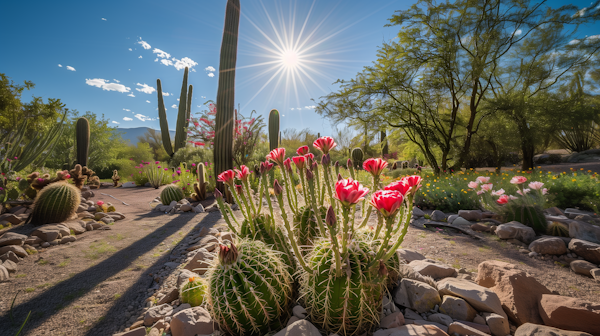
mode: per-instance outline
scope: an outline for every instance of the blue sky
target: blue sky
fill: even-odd
[[[25,94],[24,99],[28,100],[31,94],[46,98],[60,98],[69,108],[103,114],[116,126],[123,128],[145,126],[158,129],[156,79],[161,78],[170,127],[174,128],[184,66],[192,65],[189,81],[194,87],[193,113],[201,111],[203,103],[209,99],[216,100],[219,60],[226,0],[195,1],[60,1],[12,1],[4,4],[0,17],[6,30],[0,38],[0,70],[17,82],[32,80],[37,87]],[[333,82],[338,79],[349,79],[375,59],[378,46],[394,37],[399,27],[383,27],[395,10],[408,8],[414,1],[386,0],[314,0],[242,0],[236,81],[236,102],[245,116],[254,109],[266,117],[270,109],[277,108],[282,113],[281,128],[308,128],[326,135],[331,131],[331,124],[314,113],[313,101],[335,89]],[[283,59],[289,62],[298,59],[304,71],[293,79],[282,60],[280,48],[296,44],[296,49],[284,51]],[[595,35],[600,31],[597,26],[580,29],[580,35]],[[590,1],[573,1],[578,7],[588,5]],[[548,3],[554,7],[566,3],[555,0]]]

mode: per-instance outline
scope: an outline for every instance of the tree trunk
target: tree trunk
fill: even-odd
[[[386,133],[385,131],[381,131],[380,135],[382,144],[382,157],[386,155],[388,155],[388,145],[386,137]]]

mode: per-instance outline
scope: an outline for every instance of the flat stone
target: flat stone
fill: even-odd
[[[99,220],[105,224],[107,224],[114,223],[115,219],[110,216],[106,216],[102,218]]]
[[[424,260],[416,260],[409,263],[409,267],[410,266],[416,271],[425,276],[430,276],[435,279],[440,279],[448,277],[456,277],[457,271],[452,267],[446,265],[428,262]]]
[[[478,223],[476,223],[471,225],[471,230],[479,232],[489,232],[490,230],[490,228],[486,225]]]
[[[484,312],[493,312],[507,318],[507,314],[503,311],[501,303],[496,293],[489,289],[466,280],[461,280],[453,278],[446,278],[438,282],[438,290],[441,295],[451,295],[463,298],[465,300],[472,306],[479,311]]]
[[[543,237],[532,242],[531,242],[529,246],[529,250],[536,252],[540,254],[557,255],[561,255],[567,253],[567,247],[565,243],[561,238],[555,237]]]
[[[157,305],[168,304],[169,304],[173,301],[179,298],[179,290],[176,288],[174,288],[170,291],[158,301]]]
[[[442,303],[439,308],[440,312],[449,316],[453,319],[458,320],[473,321],[474,317],[476,316],[477,312],[471,305],[464,300],[464,299],[448,295],[444,295]]]
[[[579,239],[572,239],[569,245],[569,250],[584,258],[586,260],[591,262],[595,264],[600,264],[600,245],[592,242]]]
[[[69,236],[61,238],[60,243],[60,244],[64,244],[76,241],[78,239],[74,236]]]
[[[1,246],[12,245],[17,245],[21,246],[28,237],[25,235],[12,232],[6,232],[5,234],[0,237],[0,248]]]
[[[564,216],[564,214],[559,208],[555,207],[552,207],[545,210],[548,214],[549,214],[553,216]]]
[[[426,312],[432,309],[437,305],[441,304],[441,298],[436,289],[429,285],[418,281],[405,278],[400,281],[400,285],[395,290],[393,295],[394,299],[394,302],[402,306],[410,308],[420,313]]]
[[[9,273],[7,269],[2,265],[0,265],[0,282],[6,281],[9,280]]]
[[[126,218],[125,215],[120,212],[109,212],[106,214],[112,217],[115,218],[115,221],[117,217],[119,221]]]
[[[460,321],[455,321],[463,324],[487,334],[491,334],[490,329],[485,323],[485,320],[483,320],[483,324],[473,322],[458,320]],[[508,334],[509,333],[502,335],[504,336]],[[479,315],[475,316],[478,317],[479,317]]]
[[[434,326],[445,332],[449,331],[448,330],[448,328],[446,325],[435,322],[424,320],[415,320],[412,324],[416,325],[425,326],[425,325]]]
[[[460,322],[453,322],[448,328],[448,332],[449,334],[453,334],[455,333],[460,335],[477,336],[488,336],[490,335],[486,333]]]
[[[42,239],[36,236],[31,236],[33,237],[28,237],[24,242],[24,244],[31,245],[41,244],[43,241]]]
[[[447,328],[452,322],[453,324],[453,318],[448,315],[440,313],[436,313],[429,316],[428,315],[428,320],[434,322],[439,323],[446,326]]]
[[[489,328],[492,335],[495,336],[504,336],[510,334],[510,326],[507,319],[495,313],[482,313],[485,318],[485,322]]]
[[[182,204],[179,209],[182,211],[187,212],[192,211],[193,209],[193,207],[189,204]]]
[[[0,220],[6,221],[12,224],[12,225],[16,225],[22,222],[22,221],[16,214],[6,213],[1,215],[0,216]]]
[[[516,221],[511,222],[507,223],[497,226],[496,231],[496,235],[501,239],[516,239],[524,243],[528,244],[534,240],[536,235],[533,229]]]
[[[581,221],[572,220],[568,222],[569,228],[569,236],[572,238],[579,239],[595,243],[600,245],[600,226],[594,225]]]
[[[543,325],[539,325],[530,323],[525,323],[517,328],[515,332],[514,336],[592,336],[591,334],[583,332],[577,331],[569,331]]]
[[[448,336],[448,334],[439,328],[433,325],[422,325],[409,324],[399,327],[379,330],[373,333],[373,336],[420,336],[424,335],[429,336]]]
[[[471,222],[466,219],[465,219],[462,217],[457,217],[452,223],[453,226],[465,228],[468,227],[469,229],[472,224]]]
[[[584,275],[587,276],[592,277],[591,272],[591,270],[597,268],[597,266],[585,260],[575,260],[570,263],[570,267],[572,271],[578,274]]]
[[[389,328],[393,328],[401,326],[405,324],[405,320],[403,314],[399,311],[392,313],[382,318],[380,322],[380,327],[388,329]]]
[[[55,240],[61,237],[60,229],[57,227],[53,225],[45,225],[34,230],[30,235],[32,236],[36,236],[43,240],[43,241],[48,242]]]
[[[414,311],[409,308],[407,308],[406,310],[405,308],[404,316],[407,321],[410,320],[414,322],[416,320],[420,320],[424,319],[421,315]]]
[[[402,248],[397,250],[397,253],[400,258],[405,260],[408,264],[409,263],[416,260],[423,260],[427,258],[420,253],[410,249],[406,249]]]
[[[211,264],[213,257],[205,248],[201,248],[183,268],[201,275],[203,275],[208,269]]]
[[[144,325],[148,327],[152,326],[156,322],[161,319],[171,314],[174,308],[168,304],[163,304],[161,305],[152,307],[145,313],[144,318]]]
[[[463,218],[467,220],[468,221],[478,221],[482,219],[483,218],[481,210],[459,210],[458,215],[458,216]]]
[[[75,220],[71,221],[68,221],[63,223],[68,229],[73,231],[73,233],[78,234],[76,235],[86,232],[85,226],[85,222],[81,220]]]
[[[18,267],[16,263],[8,259],[6,261],[0,262],[2,266],[4,266],[7,270],[10,273],[14,273],[16,272]]]
[[[593,335],[600,335],[600,304],[594,303],[580,299],[556,295],[544,294],[539,304],[540,309],[540,313],[545,325],[566,330],[574,330],[587,332]]]
[[[201,307],[193,307],[181,311],[173,315],[170,325],[171,327],[171,332],[173,336],[194,336],[198,334],[203,335],[211,335],[214,331],[214,323],[207,310]]]
[[[12,252],[16,254],[17,256],[22,257],[27,257],[28,253],[21,246],[15,245],[8,245],[0,247],[0,255],[2,255],[8,252]]]

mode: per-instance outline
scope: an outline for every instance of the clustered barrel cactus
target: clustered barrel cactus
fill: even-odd
[[[33,205],[33,210],[29,219],[32,224],[39,225],[51,223],[60,223],[70,218],[75,214],[80,202],[80,190],[70,183],[64,181],[49,184],[38,192]]]
[[[160,198],[163,205],[169,205],[173,201],[178,202],[184,198],[184,194],[182,189],[178,186],[172,184],[167,186],[161,191]]]

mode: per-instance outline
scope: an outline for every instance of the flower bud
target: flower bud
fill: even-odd
[[[335,212],[332,206],[330,206],[326,214],[325,223],[331,228],[336,226],[336,223],[337,221]]]
[[[386,266],[384,262],[380,258],[379,263],[379,268],[378,272],[381,277],[384,277],[388,275],[388,271]]]
[[[353,166],[353,161],[349,158],[347,161],[347,166],[349,170],[351,166],[352,168]]]
[[[338,174],[338,178],[337,176],[338,181],[342,180],[343,178],[341,174]]]
[[[336,161],[334,165],[336,169],[339,169],[340,166],[339,161]]]
[[[275,195],[278,196],[282,194],[283,189],[279,183],[277,179],[275,179],[273,187]]]
[[[221,200],[223,199],[223,195],[219,189],[215,188],[214,195],[217,200]]]
[[[306,177],[308,181],[311,181],[314,177],[314,175],[312,171],[308,169],[306,171]]]
[[[233,243],[228,247],[227,245],[220,245],[219,252],[218,256],[221,263],[225,265],[229,265],[232,264],[237,261],[239,254],[238,250],[237,249]]]
[[[317,162],[313,161],[311,169],[313,171],[318,171],[318,166]]]
[[[242,186],[240,185],[235,185],[235,189],[237,193],[241,195],[243,192]]]
[[[321,160],[321,164],[324,166],[329,166],[330,162],[331,164],[331,159],[329,154],[326,154],[322,156]]]

